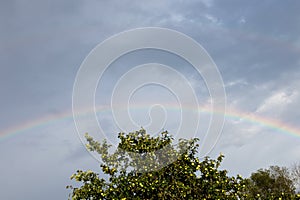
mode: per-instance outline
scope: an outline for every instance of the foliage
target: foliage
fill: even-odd
[[[297,188],[300,193],[300,162],[298,163],[294,163],[291,168],[291,178],[293,181],[296,187],[296,190]]]
[[[109,153],[110,146],[104,140],[101,144],[88,135],[85,136],[88,142],[87,147],[90,151],[95,151],[100,155],[103,162],[101,165],[102,172],[108,176],[108,179],[100,178],[96,172],[79,170],[70,177],[83,184],[78,188],[67,186],[72,189],[71,197],[75,200],[84,199],[88,200],[101,199],[196,199],[245,199],[248,194],[246,191],[247,181],[240,176],[234,177],[229,177],[226,170],[220,170],[219,168],[224,156],[220,155],[216,160],[205,157],[201,162],[196,156],[198,147],[197,143],[198,139],[185,140],[181,139],[177,146],[172,145],[173,139],[167,132],[162,132],[160,136],[156,137],[152,137],[143,129],[128,134],[120,133],[118,137],[120,140],[118,147],[114,153]]]
[[[299,195],[295,195],[295,189],[293,181],[291,177],[290,171],[286,167],[272,166],[267,169],[260,169],[256,172],[251,174],[250,178],[248,180],[248,185],[247,183],[248,191],[248,197],[251,199],[300,199]]]
[[[117,149],[113,153],[109,153],[111,146],[104,140],[101,144],[86,133],[87,145],[87,149],[98,153],[104,163],[100,165],[102,172],[102,178],[96,172],[79,170],[70,177],[81,183],[81,187],[77,188],[72,186],[66,186],[72,190],[70,197],[74,200],[79,200],[83,199],[88,200],[103,199],[107,200],[116,199],[132,199],[136,200],[141,199],[203,199],[207,200],[218,199],[238,199],[243,200],[282,199],[300,199],[300,194],[295,194],[295,181],[299,179],[300,165],[295,165],[292,171],[284,167],[272,166],[268,169],[261,169],[256,172],[251,174],[250,178],[245,179],[238,175],[237,177],[229,177],[226,170],[219,169],[224,156],[221,154],[216,160],[206,157],[200,161],[196,156],[199,145],[197,143],[198,139],[194,138],[189,140],[181,139],[177,145],[173,145],[173,139],[167,131],[163,132],[157,137],[151,137],[143,128],[141,130],[127,134],[119,133],[120,142]],[[103,177],[105,174],[107,178]]]

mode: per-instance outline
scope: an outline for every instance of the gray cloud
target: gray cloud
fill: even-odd
[[[270,120],[274,119],[299,128],[299,88],[300,66],[299,53],[300,49],[299,30],[299,3],[295,1],[255,1],[243,2],[231,0],[226,2],[209,0],[195,1],[154,1],[150,2],[132,1],[60,1],[29,1],[12,0],[0,2],[0,67],[0,131],[48,116],[55,116],[71,109],[71,99],[73,83],[78,69],[85,56],[100,42],[113,34],[133,28],[147,26],[158,26],[170,28],[180,31],[190,36],[204,46],[218,66],[224,81],[228,99],[228,110],[238,110],[244,113],[253,113]],[[46,125],[29,129],[0,141],[1,177],[0,185],[2,189],[0,199],[67,199],[67,191],[64,187],[69,184],[69,176],[79,168],[97,170],[98,164],[84,149],[77,136],[72,120],[58,120]],[[215,155],[222,151],[226,156],[224,166],[233,174],[239,173],[246,175],[260,167],[266,167],[271,164],[287,165],[300,159],[299,154],[299,137],[290,136],[286,133],[237,118],[228,116],[226,120],[222,136],[211,155]],[[97,89],[104,92],[97,97],[100,103],[109,103],[111,89],[122,73],[129,69],[131,64],[139,64],[155,60],[172,66],[190,79],[202,104],[207,104],[209,97],[202,78],[197,76],[185,63],[169,55],[162,55],[158,52],[142,52],[130,55],[109,69],[103,80],[104,86]],[[99,119],[109,133],[116,130],[109,116],[101,115]],[[157,90],[148,93],[157,95]]]

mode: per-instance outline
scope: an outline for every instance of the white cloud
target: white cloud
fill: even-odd
[[[214,4],[214,0],[201,0],[199,1],[205,5],[205,6],[209,8],[213,6]]]
[[[245,17],[241,17],[238,21],[239,24],[245,24],[246,22],[246,21]]]
[[[246,80],[242,79],[236,79],[238,80],[233,80],[226,83],[225,82],[225,87],[232,87],[238,85],[248,85],[249,84]]]
[[[277,116],[281,114],[298,96],[299,95],[298,91],[293,91],[290,93],[285,92],[287,91],[279,91],[269,96],[271,97],[266,98],[262,104],[257,108],[256,113],[261,114],[265,114],[273,116]]]
[[[214,16],[210,14],[205,14],[204,17],[210,22],[214,25],[215,25],[219,26],[223,24],[221,20]]]

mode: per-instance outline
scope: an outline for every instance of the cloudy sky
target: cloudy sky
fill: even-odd
[[[69,179],[70,175],[78,169],[86,169],[98,170],[99,163],[85,150],[78,136],[72,116],[72,92],[76,74],[83,60],[96,45],[113,35],[129,29],[153,26],[167,28],[182,32],[192,38],[204,47],[216,64],[223,79],[227,98],[227,110],[222,134],[210,156],[214,157],[221,152],[225,154],[223,167],[229,170],[231,175],[240,174],[247,177],[255,170],[273,165],[288,166],[300,160],[300,112],[299,108],[300,102],[300,1],[217,1],[211,0],[171,1],[111,1],[89,0],[83,1],[33,0],[29,1],[11,0],[0,2],[0,108],[0,174],[0,198],[13,200],[22,199],[67,199],[69,191],[64,187],[72,183]],[[151,62],[161,63],[171,66],[185,76],[193,87],[201,107],[209,103],[209,94],[201,76],[195,73],[191,67],[176,56],[160,51],[145,50],[123,56],[110,67],[99,83],[96,96],[96,104],[102,109],[97,114],[101,126],[105,132],[111,133],[108,138],[114,143],[117,129],[108,106],[114,86],[120,78],[130,67]],[[174,133],[180,120],[179,112],[175,104],[177,100],[170,90],[156,85],[149,85],[139,89],[130,100],[132,118],[139,125],[146,126],[149,121],[148,110],[153,104],[165,106],[164,110],[159,107],[152,107],[151,113],[157,119],[165,121],[162,127]],[[166,80],[177,81],[171,75],[156,71],[157,77],[165,76]],[[204,114],[199,127],[206,128],[209,123]],[[143,80],[150,74],[141,74],[136,78]],[[183,105],[182,110],[193,109]]]

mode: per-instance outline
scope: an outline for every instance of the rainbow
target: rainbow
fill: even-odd
[[[295,127],[279,120],[266,117],[260,115],[255,113],[243,112],[238,110],[232,109],[226,109],[225,119],[230,119],[243,120],[261,126],[270,128],[278,132],[295,137],[300,138],[300,127]],[[45,116],[34,120],[28,121],[23,123],[0,131],[0,141],[23,133],[34,128],[43,127],[50,124],[66,120],[73,120],[72,110],[67,111],[63,112],[52,115]],[[235,38],[239,38],[249,40],[253,40],[266,43],[268,45],[284,47],[286,49],[290,51],[296,52],[300,52],[300,48],[294,44],[288,43],[277,38],[263,35],[259,33],[254,33],[246,32],[241,30],[233,29],[229,29],[222,27],[218,27],[217,30],[210,30],[213,31],[217,31],[221,30],[229,34],[233,34]],[[110,111],[110,108],[101,107],[96,109],[99,113],[103,112]],[[199,107],[200,112],[210,113],[210,110],[205,107]],[[178,108],[172,106],[169,108],[173,109],[178,110]],[[144,109],[143,107],[138,109]],[[222,112],[218,113],[222,115]],[[196,109],[194,108],[188,108],[191,109]]]
[[[264,117],[254,113],[247,113],[232,109],[226,111],[225,119],[242,120],[251,123],[264,127],[270,128],[275,131],[281,133],[299,138],[300,138],[300,127],[294,127],[288,124],[278,120]],[[73,117],[72,111],[69,110],[64,112],[53,115],[47,116],[26,122],[22,124],[0,131],[0,142],[6,139],[26,132],[35,128],[44,127],[47,125],[67,120],[72,121]],[[96,107],[97,113],[98,114],[112,111],[109,107]],[[209,107],[204,106],[199,108],[200,113],[204,113],[211,114]],[[172,105],[167,105],[166,109],[174,110],[178,111],[180,107]],[[144,105],[136,105],[133,109],[144,109],[148,107]],[[186,106],[183,106],[184,109],[188,109],[194,111],[197,109]],[[83,111],[82,115],[89,114]],[[221,114],[216,111],[216,113]]]

